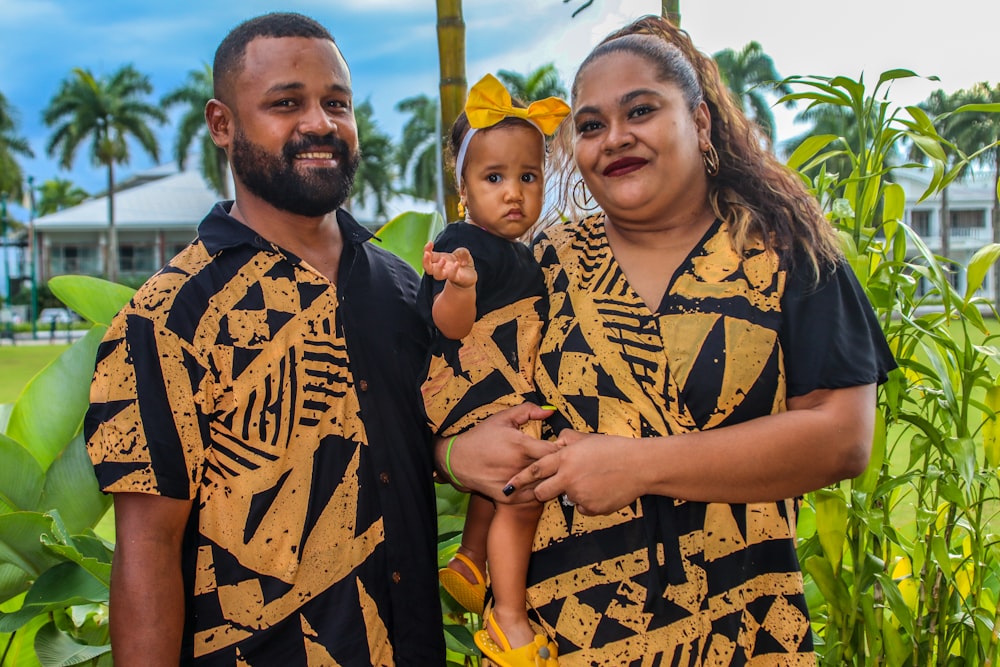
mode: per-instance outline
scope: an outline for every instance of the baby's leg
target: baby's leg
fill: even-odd
[[[539,502],[511,505],[498,504],[489,532],[487,546],[487,556],[494,599],[493,615],[496,622],[509,640],[511,647],[519,647],[530,643],[536,634],[529,623],[526,606],[526,580],[532,544],[543,506]]]
[[[446,567],[439,571],[439,578],[442,585],[455,600],[467,610],[481,615],[484,607],[487,535],[494,513],[494,506],[491,500],[475,494],[470,495],[461,544],[457,551],[456,556],[450,560]]]
[[[477,494],[470,494],[459,552],[464,554],[474,563],[481,573],[486,573],[487,549],[487,537],[494,517],[495,509],[493,502],[486,498]],[[471,583],[477,582],[474,573],[463,563],[457,560],[458,570]],[[454,561],[448,565],[452,567],[457,561]]]

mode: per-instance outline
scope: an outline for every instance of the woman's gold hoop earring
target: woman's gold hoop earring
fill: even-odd
[[[709,148],[702,152],[703,161],[706,172],[708,176],[713,177],[719,173],[720,169],[720,159],[716,149],[710,142],[708,147]]]
[[[591,211],[599,207],[591,194],[587,189],[585,183],[581,177],[574,185],[572,191],[572,198],[574,203],[580,210],[587,211]]]

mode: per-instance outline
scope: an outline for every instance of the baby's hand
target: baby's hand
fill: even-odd
[[[469,288],[475,285],[478,277],[471,254],[464,248],[458,248],[452,253],[433,251],[433,242],[428,242],[424,248],[422,264],[425,272],[437,280],[445,280],[460,288]]]

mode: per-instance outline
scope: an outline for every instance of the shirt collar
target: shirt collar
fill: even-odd
[[[246,245],[261,249],[269,250],[274,247],[272,243],[230,215],[234,201],[217,202],[198,227],[198,235],[210,255],[214,255],[224,250]],[[343,209],[338,208],[336,212],[338,225],[345,244],[360,245],[375,237],[371,232],[355,220],[352,215]]]

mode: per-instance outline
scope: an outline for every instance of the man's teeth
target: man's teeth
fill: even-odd
[[[300,159],[333,159],[333,153],[329,152],[309,152],[297,154]]]

